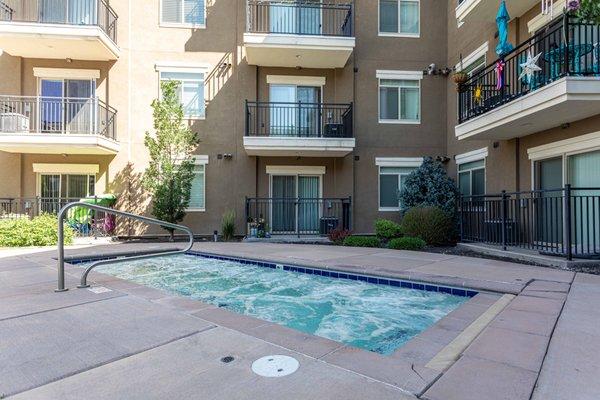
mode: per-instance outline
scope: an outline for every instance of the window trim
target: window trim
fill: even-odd
[[[382,71],[378,70],[376,74],[378,81],[377,91],[378,113],[378,124],[385,124],[414,125],[420,125],[422,120],[422,87],[421,82],[423,78],[423,73],[416,71]],[[399,119],[381,119],[381,81],[385,79],[391,79],[413,81],[418,82],[419,98],[419,105],[418,110],[419,118],[416,120],[411,120],[401,119],[401,102],[400,93],[398,99],[398,105]],[[399,93],[402,86],[397,87]],[[391,86],[383,86],[387,88]]]
[[[378,212],[397,212],[401,210],[400,204],[398,207],[381,207],[381,168],[391,167],[404,168],[418,168],[423,162],[423,157],[410,158],[406,157],[376,157],[375,162],[378,169],[378,182],[377,186],[378,200]],[[388,175],[398,175],[398,186],[400,189],[401,183],[401,176],[405,176],[410,174],[385,174]]]
[[[489,41],[488,40],[471,53],[462,59],[462,68],[460,60],[456,65],[455,68],[458,71],[466,70],[468,66],[472,64],[483,56],[485,56],[487,63],[487,55],[489,51]]]
[[[400,28],[400,4],[402,1],[416,3],[418,4],[419,11],[418,26],[418,33],[387,32],[380,32],[381,24],[380,26],[381,8],[381,0],[378,0],[377,9],[378,7],[378,18],[377,22],[378,36],[381,37],[389,37],[412,38],[420,38],[421,34],[421,11],[422,13],[421,4],[421,0],[397,0],[398,2],[397,10],[398,14],[398,31]]]
[[[203,191],[204,207],[190,207],[186,208],[186,212],[206,212],[206,205],[207,201],[206,196],[206,188],[207,176],[206,178],[207,171],[206,173],[207,168],[206,167],[209,163],[209,155],[193,155],[194,161],[194,165],[203,165],[203,176],[204,180]],[[196,174],[196,172],[193,173]]]
[[[199,73],[203,74],[202,80],[204,91],[203,95],[204,107],[204,115],[184,115],[184,120],[205,120],[207,112],[206,105],[206,77],[208,69],[206,66],[178,64],[176,63],[170,64],[156,63],[155,68],[158,73],[158,83],[157,94],[158,98],[161,98],[161,83],[163,80],[161,76],[163,72],[186,73]]]
[[[190,29],[188,28],[202,29],[206,29],[207,9],[206,5],[207,1],[203,0],[204,14],[204,21],[202,24],[188,23],[183,22],[183,17],[181,23],[169,22],[163,22],[162,18],[163,14],[163,0],[159,0],[158,26],[161,28],[183,28]],[[184,3],[182,0],[182,18],[183,16],[183,11]]]

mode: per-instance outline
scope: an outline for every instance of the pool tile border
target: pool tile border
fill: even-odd
[[[237,262],[243,264],[272,269],[280,269],[286,271],[333,278],[351,280],[386,286],[443,293],[463,297],[467,297],[471,298],[477,295],[479,291],[474,290],[434,284],[429,283],[381,277],[370,275],[352,273],[345,271],[300,266],[289,264],[280,264],[272,262],[249,259],[237,257],[220,255],[190,250],[186,254],[200,257],[225,261]],[[94,261],[124,258],[122,255],[121,257],[76,258],[66,261],[74,265]]]

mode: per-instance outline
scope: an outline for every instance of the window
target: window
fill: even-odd
[[[160,81],[174,80],[179,82],[178,94],[184,109],[184,116],[190,118],[204,118],[205,114],[204,87],[204,72],[180,72],[160,71]]]
[[[481,160],[468,162],[458,165],[458,184],[461,195],[466,196],[476,196],[485,194],[485,160]]]
[[[379,79],[379,118],[380,122],[420,123],[420,80]]]
[[[420,0],[380,0],[379,5],[379,31],[380,35],[414,36],[415,37],[419,36],[420,30]]]
[[[193,177],[191,192],[188,210],[205,211],[205,164],[196,164],[194,167],[194,179]]]
[[[166,25],[180,25],[203,26],[205,25],[205,0],[161,0],[161,24]]]
[[[469,78],[475,75],[486,67],[486,55],[483,55],[476,60],[465,67],[463,71],[468,74]]]
[[[398,211],[400,207],[399,195],[404,186],[406,179],[417,167],[389,167],[379,166],[379,211]]]

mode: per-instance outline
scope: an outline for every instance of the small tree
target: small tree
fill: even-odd
[[[453,218],[455,217],[458,197],[459,193],[455,183],[447,174],[441,163],[426,156],[421,166],[407,177],[404,187],[399,196],[403,212],[414,207],[421,207],[426,206],[437,207],[441,209]]]
[[[192,182],[194,175],[194,162],[192,154],[199,142],[197,135],[183,123],[184,111],[177,94],[179,83],[175,81],[161,82],[162,99],[155,99],[152,103],[155,135],[145,132],[145,143],[150,155],[150,162],[144,173],[143,186],[152,195],[152,215],[158,219],[173,223],[181,222],[185,215],[185,210],[189,204]],[[171,241],[175,238],[173,229],[166,228],[169,232]]]

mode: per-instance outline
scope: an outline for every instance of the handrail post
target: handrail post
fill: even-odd
[[[296,233],[298,238],[300,237],[299,220],[299,203],[300,199],[298,197],[295,202],[295,215]]]
[[[563,14],[563,28],[565,32],[565,50],[564,54],[565,60],[564,58],[565,64],[565,75],[569,77],[571,70],[570,62],[569,47],[570,38],[569,37],[569,24],[568,13]]]
[[[563,216],[564,224],[564,231],[566,251],[566,256],[568,261],[572,261],[573,257],[572,240],[572,233],[571,202],[571,184],[566,184],[564,188]]]
[[[55,292],[63,292],[69,290],[65,286],[64,263],[64,216],[66,212],[67,208],[65,207],[59,211],[58,218],[58,228],[57,226],[58,234],[58,282],[57,289],[55,289]]]
[[[506,224],[507,214],[507,202],[508,198],[506,192],[506,190],[502,190],[502,199],[501,222],[501,228],[502,244],[503,250],[507,251],[507,228]]]

